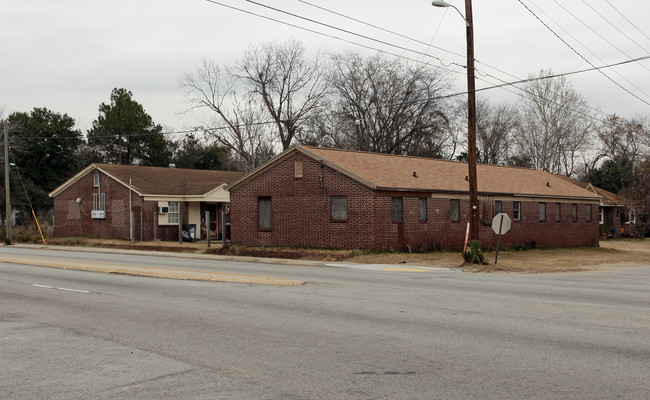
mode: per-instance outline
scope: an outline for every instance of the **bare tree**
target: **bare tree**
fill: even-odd
[[[214,137],[218,143],[231,151],[237,168],[246,171],[252,170],[273,156],[273,141],[268,124],[264,124],[264,109],[250,95],[239,96],[235,90],[237,79],[230,74],[223,71],[213,60],[204,60],[194,73],[186,73],[182,78],[181,83],[187,91],[187,96],[191,105],[191,109],[207,109],[213,112],[203,123],[203,130],[208,134]]]
[[[325,137],[337,147],[385,153],[436,156],[441,156],[446,142],[448,119],[442,98],[449,86],[443,74],[431,71],[427,66],[410,64],[400,59],[389,59],[381,55],[365,58],[358,53],[349,53],[331,56],[332,63],[328,79],[333,91],[331,103],[331,116],[319,129],[332,128],[328,135],[319,135]]]
[[[623,157],[628,159],[634,164],[645,146],[644,142],[646,133],[643,123],[636,119],[629,119],[622,118],[616,115],[610,115],[597,127],[596,131],[601,147],[599,156],[611,158]]]
[[[509,151],[519,126],[519,114],[516,108],[510,104],[504,103],[497,105],[493,105],[485,98],[479,97],[477,103],[477,142],[478,152],[480,155],[479,162],[490,164],[506,164],[510,158]]]
[[[592,125],[589,109],[584,99],[578,94],[564,77],[530,80],[525,86],[525,92],[521,95],[522,105],[522,120],[521,131],[517,138],[518,152],[530,160],[533,167],[548,172],[572,175],[576,168],[577,161],[589,145]],[[541,70],[538,77],[553,75],[551,70]]]
[[[251,94],[257,97],[274,123],[276,129],[276,133],[283,150],[288,149],[307,118],[317,112],[325,98],[328,89],[323,78],[323,67],[318,59],[308,59],[303,45],[295,40],[291,40],[285,43],[280,44],[272,42],[256,46],[251,46],[247,49],[243,58],[235,70],[235,74],[247,87]]]

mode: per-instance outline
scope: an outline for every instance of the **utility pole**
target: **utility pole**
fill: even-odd
[[[467,75],[468,97],[468,151],[470,212],[471,217],[470,224],[470,238],[473,240],[479,240],[479,229],[480,223],[477,180],[477,168],[476,127],[476,107],[474,53],[473,27],[472,4],[471,0],[465,0],[466,38],[467,36]]]
[[[10,197],[10,191],[9,170],[10,166],[9,159],[9,139],[8,141],[9,133],[9,125],[8,120],[5,120],[4,127],[4,154],[5,190],[6,216],[6,244],[11,244],[12,242],[11,208]]]
[[[466,23],[467,63],[468,123],[468,166],[470,221],[469,238],[472,240],[479,240],[479,236],[480,214],[478,198],[477,177],[476,119],[475,71],[472,5],[471,0],[465,0],[465,15],[455,6],[445,1],[433,0],[431,6],[438,7],[450,7],[455,9],[459,13]]]

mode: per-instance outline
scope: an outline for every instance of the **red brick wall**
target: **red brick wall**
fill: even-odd
[[[294,154],[270,170],[262,173],[253,179],[231,191],[231,240],[233,244],[275,246],[350,248],[372,248],[372,215],[375,199],[375,195],[373,191],[312,160],[300,154]],[[272,229],[269,233],[258,230],[258,197],[272,197]],[[330,196],[343,195],[348,196],[348,222],[331,222],[330,205]],[[303,158],[303,178],[294,178],[294,158]]]
[[[433,198],[427,193],[377,192],[299,153],[294,153],[273,167],[231,190],[231,236],[233,244],[253,246],[273,246],[350,248],[384,250],[410,249],[414,251],[437,249],[462,249],[469,213],[468,201],[460,200],[460,221],[450,221],[450,199]],[[598,246],[598,207],[593,203],[591,223],[585,217],[585,204],[578,204],[578,222],[572,222],[571,203],[562,203],[562,222],[555,222],[555,202],[547,202],[546,222],[539,222],[537,201],[521,201],[521,221],[513,222],[511,230],[502,237],[502,247],[511,248],[518,245],[544,247]],[[258,230],[257,197],[272,197],[272,229],[268,232]],[[330,196],[348,196],[348,220],[344,223],[330,221]],[[480,226],[481,245],[487,248],[496,247],[497,237],[489,226]],[[403,197],[403,222],[392,221],[392,197]],[[427,197],[427,219],[423,223],[419,219],[419,197]],[[297,157],[303,159],[303,178],[294,178],[294,161]],[[502,210],[512,217],[513,201],[502,201]]]
[[[63,237],[85,236],[106,238],[129,239],[129,227],[130,223],[129,210],[129,189],[111,178],[100,172],[100,182],[101,192],[105,194],[105,201],[106,219],[91,219],[91,212],[93,208],[93,193],[98,193],[98,188],[93,187],[93,171],[80,179],[54,198],[54,236]],[[134,240],[152,241],[154,237],[154,214],[157,210],[157,201],[146,201],[134,192],[131,198],[131,205],[134,215]],[[159,240],[178,240],[178,226],[159,226]],[[181,203],[183,221],[187,221],[187,207],[185,203]],[[82,199],[81,206],[77,202],[77,197]]]

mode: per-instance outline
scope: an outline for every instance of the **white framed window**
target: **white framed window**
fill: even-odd
[[[521,202],[517,201],[514,201],[513,204],[513,220],[517,221],[521,220]]]
[[[544,202],[540,202],[539,204],[538,202],[539,214],[539,221],[541,222],[545,222],[546,220],[546,203]]]
[[[93,187],[99,187],[100,185],[100,177],[98,172],[95,172],[93,176]]]
[[[555,203],[555,218],[556,222],[560,222],[561,220],[561,203]]]
[[[168,202],[168,206],[167,223],[170,224],[179,224],[180,220],[180,202]]]
[[[586,220],[587,222],[591,222],[592,218],[592,206],[591,204],[587,204],[586,206],[585,204],[585,214]]]
[[[604,209],[603,207],[599,207],[599,224],[604,224]]]

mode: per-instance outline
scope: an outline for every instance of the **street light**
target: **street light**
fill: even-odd
[[[476,160],[477,155],[476,142],[476,113],[475,80],[474,56],[473,33],[472,4],[470,0],[465,0],[465,16],[454,6],[449,3],[442,1],[433,1],[431,6],[438,7],[451,7],[457,10],[466,23],[467,61],[468,122],[468,149],[469,183],[470,221],[470,238],[473,240],[479,240],[479,224],[480,222],[477,183]]]

